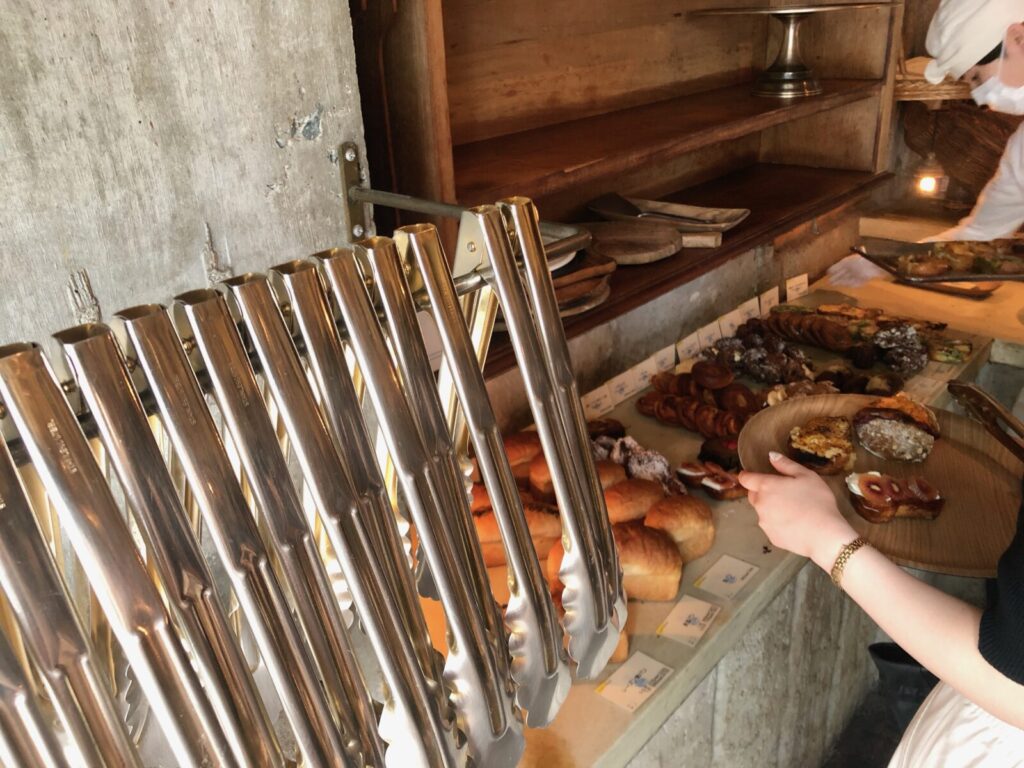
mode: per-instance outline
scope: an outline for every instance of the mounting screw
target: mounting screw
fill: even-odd
[[[61,388],[65,394],[69,394],[77,390],[76,384],[71,380],[61,382]]]
[[[467,248],[468,252],[473,253],[475,253],[477,249],[475,242],[471,241],[467,243]]]
[[[6,407],[2,401],[0,401],[0,419],[2,419],[6,417],[7,416],[7,412]]]
[[[181,340],[182,345],[184,352],[185,350],[186,355],[190,355],[196,348],[196,342],[194,337],[187,337]]]
[[[359,224],[355,224],[352,229],[353,236],[356,238],[362,238],[365,232],[364,227]]]
[[[350,162],[354,162],[357,158],[357,154],[355,149],[351,147],[347,147],[344,153],[344,157],[346,161]]]

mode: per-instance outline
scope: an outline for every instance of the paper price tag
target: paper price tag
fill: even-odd
[[[700,349],[703,350],[708,349],[713,346],[716,342],[722,338],[721,330],[718,322],[715,321],[701,328],[697,333]]]
[[[804,296],[808,293],[809,286],[807,273],[802,274],[786,280],[786,301],[788,302]]]
[[[716,596],[727,599],[731,599],[741,591],[750,578],[758,572],[759,568],[729,555],[723,555],[709,570],[694,582],[694,586]]]
[[[635,712],[658,688],[672,673],[672,669],[642,653],[636,652],[606,680],[596,687],[597,693],[615,704],[631,712]]]
[[[760,313],[759,300],[755,297],[742,304],[737,310],[741,318],[741,323],[759,317]]]
[[[654,362],[657,372],[662,372],[671,370],[675,367],[676,361],[676,351],[677,349],[675,345],[669,345],[653,355]]]
[[[745,321],[739,309],[737,309],[720,317],[718,323],[722,336],[727,337],[735,336],[737,328]]]
[[[641,385],[641,389],[649,386],[651,377],[659,372],[656,361],[653,355],[634,367]]]
[[[777,286],[762,293],[759,298],[760,317],[765,317],[770,313],[771,309],[780,303],[779,290]]]
[[[699,336],[696,332],[676,342],[676,350],[678,358],[680,362],[697,357],[700,353],[700,345]]]
[[[666,637],[691,647],[696,646],[710,627],[721,610],[719,606],[714,605],[690,596],[684,596],[675,606],[657,630],[657,635]]]
[[[590,419],[599,418],[612,410],[614,405],[611,391],[606,383],[600,386],[583,396],[581,400],[586,418]]]
[[[612,397],[612,401],[616,406],[641,390],[643,386],[640,382],[637,368],[633,368],[611,379],[607,384],[611,392]]]

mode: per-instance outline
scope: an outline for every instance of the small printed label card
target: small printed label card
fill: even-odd
[[[739,593],[750,579],[758,572],[759,568],[729,555],[723,555],[711,568],[694,582],[694,586],[713,595],[726,599],[731,599]]]
[[[613,404],[617,405],[624,401],[644,388],[644,386],[640,379],[638,367],[634,367],[611,379],[607,384],[611,391]]]
[[[717,320],[701,328],[697,333],[701,350],[709,349],[719,340],[723,337],[718,321]]]
[[[699,333],[696,332],[680,340],[676,344],[676,351],[680,362],[690,359],[698,357],[700,353],[700,346]]]
[[[597,686],[596,690],[602,697],[631,712],[636,711],[672,673],[672,669],[637,651],[606,680]]]
[[[759,298],[760,312],[761,317],[765,317],[770,313],[771,309],[780,303],[779,290],[777,286],[762,293]]]
[[[612,394],[607,384],[603,384],[582,397],[581,400],[586,418],[591,419],[599,418],[609,412],[614,408],[614,404],[612,400]]]
[[[670,345],[652,355],[657,372],[671,371],[675,367],[676,361],[676,345]]]
[[[633,367],[641,384],[641,389],[649,386],[651,377],[659,372],[656,361],[653,355]]]
[[[786,280],[786,298],[787,302],[801,297],[807,294],[809,289],[808,274],[804,273]]]
[[[753,298],[740,305],[740,306],[737,310],[739,313],[743,322],[759,317],[760,313],[759,298]]]
[[[666,637],[691,647],[696,646],[710,627],[721,610],[719,606],[714,605],[690,596],[684,596],[675,606],[657,630],[657,635]]]
[[[745,321],[740,308],[738,308],[720,317],[718,321],[719,327],[723,336],[728,337],[734,336],[739,326]]]

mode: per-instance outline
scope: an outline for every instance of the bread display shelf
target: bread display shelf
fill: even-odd
[[[516,194],[540,199],[583,183],[624,173],[644,164],[663,163],[676,157],[722,141],[739,138],[787,122],[877,95],[881,91],[882,81],[866,79],[836,79],[823,81],[824,94],[793,101],[755,97],[751,83],[739,84],[453,147],[456,193],[462,204],[477,204]]]
[[[632,714],[599,695],[597,688],[619,665],[611,665],[596,681],[575,682],[558,718],[547,730],[527,730],[527,748],[522,764],[526,768],[593,766],[625,766],[729,651],[742,640],[748,628],[805,565],[805,559],[771,547],[756,522],[756,515],[745,500],[718,502],[709,499],[716,527],[715,543],[709,553],[685,566],[678,599],[686,594],[722,607],[704,638],[693,648],[656,634],[677,602],[630,602],[627,628],[630,640],[629,654],[641,652],[674,670],[641,708]],[[624,423],[628,433],[643,446],[664,453],[673,465],[696,458],[702,438],[643,416],[636,411],[635,402],[647,389],[619,404],[608,416]],[[694,582],[724,555],[734,556],[760,569],[735,598],[726,601],[694,587]],[[974,351],[965,363],[944,369],[946,378],[972,377],[988,358],[991,339],[975,339]],[[799,302],[804,304],[841,303],[846,297],[814,292]],[[442,618],[428,601],[424,601],[433,634],[443,633]],[[490,570],[494,588],[503,589],[504,569]],[[948,401],[943,391],[932,404],[940,405]],[[889,307],[865,301],[863,305]]]
[[[741,205],[751,210],[751,215],[723,236],[723,244],[717,248],[691,248],[651,264],[619,267],[610,277],[610,297],[598,308],[563,321],[567,339],[578,336],[703,275],[733,258],[763,244],[813,218],[860,199],[889,179],[891,175],[849,170],[834,170],[781,164],[759,163],[663,197],[667,200],[723,207]],[[487,360],[485,375],[489,378],[515,367],[515,357],[506,334],[495,334]]]

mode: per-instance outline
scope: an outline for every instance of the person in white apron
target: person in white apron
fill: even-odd
[[[937,85],[949,75],[967,82],[972,88],[972,97],[978,104],[1003,113],[1024,115],[1024,23],[1024,0],[943,0],[931,22],[926,41],[928,52],[934,57],[926,69],[925,77]],[[1024,127],[1023,123],[1009,139],[995,174],[982,191],[972,212],[956,226],[928,240],[965,240],[986,241],[1012,236],[1024,223]],[[855,255],[841,260],[828,271],[833,286],[854,286],[888,274],[867,260]]]

